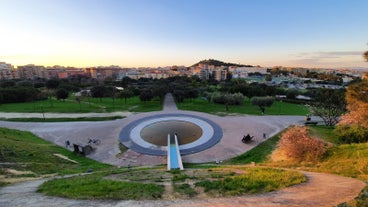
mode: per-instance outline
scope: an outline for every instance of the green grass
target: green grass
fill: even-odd
[[[368,143],[362,143],[360,144],[345,144],[336,146],[331,148],[328,153],[327,157],[320,161],[315,163],[305,162],[293,162],[289,161],[271,162],[266,162],[262,164],[273,167],[294,168],[309,171],[322,172],[340,175],[348,177],[356,178],[364,181],[368,181]]]
[[[163,186],[154,184],[146,184],[134,182],[125,182],[103,179],[102,180],[102,175],[94,174],[93,175],[77,176],[65,179],[57,179],[49,181],[45,183],[40,187],[38,191],[52,196],[59,196],[76,199],[108,199],[131,200],[146,200],[157,199],[161,198],[164,191]]]
[[[298,184],[306,181],[306,177],[302,174],[298,172],[292,171],[288,171],[279,169],[263,168],[245,168],[246,173],[241,175],[230,177],[220,180],[213,181],[207,180],[198,182],[194,185],[198,186],[203,187],[205,192],[213,193],[215,194],[236,196],[246,194],[255,193],[259,193],[268,192],[276,190],[289,186]]]
[[[7,121],[22,122],[66,122],[85,121],[104,121],[120,119],[124,118],[126,117],[118,116],[113,116],[109,117],[87,117],[69,118],[64,117],[62,118],[44,118],[46,119],[40,118],[14,118],[0,119],[1,120]]]
[[[67,113],[76,113],[99,112],[128,111],[136,112],[140,112],[157,111],[162,110],[162,104],[160,100],[156,99],[146,102],[141,102],[138,96],[127,99],[126,104],[124,99],[120,99],[104,98],[100,99],[98,98],[91,98],[82,100],[81,105],[76,101],[74,97],[69,98],[64,101],[60,100],[52,99],[52,101],[48,100],[37,101],[33,102],[20,103],[0,104],[0,112],[14,112],[33,113],[35,112],[40,113],[44,112]]]
[[[245,164],[253,162],[258,163],[264,162],[264,161],[268,160],[269,156],[276,147],[281,135],[281,133],[279,134],[274,136],[263,142],[256,147],[248,151],[243,154],[233,158],[227,161],[224,162],[227,164]]]
[[[191,198],[197,195],[198,194],[196,190],[191,187],[190,185],[185,183],[186,184],[180,184],[174,185],[174,191],[180,194],[183,194],[190,198]]]
[[[261,111],[260,111],[258,106],[255,106],[250,103],[249,99],[246,98],[244,104],[239,106],[228,106],[228,110],[226,113],[225,105],[222,104],[212,103],[209,102],[200,98],[191,100],[186,100],[182,103],[177,103],[178,108],[182,110],[189,110],[202,112],[214,114],[244,114],[261,115]],[[296,104],[276,101],[271,107],[266,107],[265,114],[268,115],[305,115],[310,113],[308,109],[303,105]]]
[[[368,180],[368,143],[354,144],[348,144],[338,145],[336,139],[334,138],[333,127],[319,126],[310,126],[309,129],[310,134],[324,140],[334,143],[335,145],[329,149],[326,157],[322,160],[316,163],[306,162],[281,161],[275,162],[269,159],[269,154],[270,156],[276,147],[281,134],[275,136],[262,143],[251,150],[243,154],[224,162],[227,164],[244,164],[254,162],[267,166],[273,167],[292,168],[302,169],[308,171],[312,171],[330,173],[350,177],[357,178],[365,181]]]
[[[326,126],[320,125],[322,126],[310,126],[309,129],[309,134],[314,137],[316,137],[318,138],[334,144],[338,144],[339,142],[339,141],[334,132],[332,131],[336,128],[330,126]]]
[[[39,191],[48,195],[79,199],[133,199],[137,200],[156,199],[163,197],[163,195],[175,193],[175,197],[181,198],[185,197],[190,198],[198,196],[199,192],[203,192],[200,188],[204,187],[206,191],[211,195],[216,191],[215,195],[240,195],[246,193],[255,193],[266,192],[279,189],[288,186],[301,183],[305,181],[305,177],[300,173],[289,171],[275,169],[257,168],[249,168],[234,166],[226,166],[224,167],[211,169],[194,169],[176,172],[165,171],[165,168],[150,168],[144,169],[140,168],[124,169],[118,169],[108,172],[102,172],[76,177],[51,180],[42,185]],[[169,185],[170,183],[173,187],[173,192],[169,192],[164,191],[163,185]],[[191,185],[187,183],[198,183],[195,185]],[[215,190],[213,186],[221,187]],[[239,171],[245,172],[238,175]],[[186,179],[176,179],[179,177]],[[208,186],[212,186],[209,190]]]
[[[38,176],[46,174],[68,174],[86,172],[88,169],[97,170],[112,168],[110,165],[100,163],[96,161],[89,159],[60,147],[41,139],[29,132],[22,131],[3,128],[0,128],[0,162],[4,164],[1,165],[2,168],[9,168],[21,171],[30,171]],[[61,154],[69,158],[78,162],[78,164],[73,163],[64,159],[58,157],[54,155],[56,153]],[[8,176],[12,176],[5,173],[5,171],[0,171],[1,174]]]

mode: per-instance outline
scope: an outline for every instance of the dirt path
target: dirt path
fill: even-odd
[[[358,195],[361,190],[365,185],[364,182],[354,179],[328,174],[307,172],[303,172],[308,178],[308,182],[303,184],[287,188],[274,192],[262,194],[237,197],[217,198],[202,200],[198,199],[186,200],[171,200],[149,201],[107,201],[85,200],[77,200],[54,197],[46,196],[35,192],[37,188],[45,180],[29,181],[5,187],[0,189],[0,206],[4,207],[17,206],[32,206],[36,207],[57,206],[108,206],[113,207],[124,206],[128,206],[132,207],[137,206],[149,207],[166,206],[188,207],[203,206],[213,206],[217,207],[238,206],[251,207],[249,206],[270,207],[278,206],[299,207],[309,207],[311,206],[326,207],[334,206],[340,203],[351,200]]]

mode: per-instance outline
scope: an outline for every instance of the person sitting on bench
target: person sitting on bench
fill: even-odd
[[[254,137],[252,135],[251,137],[248,133],[245,137],[245,134],[242,139],[242,141],[243,143],[248,142]]]

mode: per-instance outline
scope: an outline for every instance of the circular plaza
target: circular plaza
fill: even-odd
[[[167,145],[169,144],[168,137],[177,136],[181,154],[186,155],[199,152],[207,149],[213,146],[219,142],[223,135],[221,127],[217,124],[209,119],[203,117],[190,114],[178,113],[169,113],[165,114],[158,114],[144,117],[131,122],[122,129],[119,135],[120,142],[128,148],[136,152],[151,155],[165,156],[167,152]]]

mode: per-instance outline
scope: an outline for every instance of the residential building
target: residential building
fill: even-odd
[[[0,79],[14,79],[19,78],[19,76],[18,71],[14,69],[14,67],[10,64],[8,64],[4,62],[0,62]]]
[[[17,68],[19,73],[19,77],[23,79],[29,79],[42,78],[49,79],[48,72],[44,66],[39,66],[31,64],[28,65],[22,66],[18,66]]]

